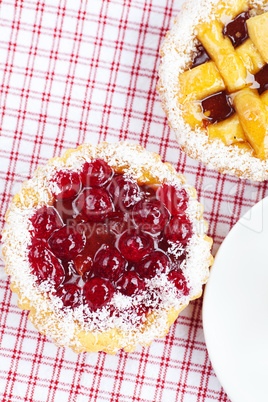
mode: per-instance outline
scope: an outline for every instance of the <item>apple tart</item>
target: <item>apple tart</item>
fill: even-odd
[[[202,294],[202,285],[207,281],[212,260],[210,252],[212,241],[206,234],[207,226],[202,216],[202,206],[197,202],[195,190],[186,184],[185,178],[177,173],[171,165],[161,162],[159,155],[147,152],[144,148],[126,143],[110,144],[102,143],[95,147],[85,143],[75,150],[69,150],[60,158],[55,158],[36,171],[32,179],[24,183],[20,192],[16,194],[6,215],[6,223],[3,233],[3,253],[7,272],[11,277],[11,289],[19,295],[18,306],[30,311],[29,318],[40,332],[52,338],[57,345],[70,347],[77,352],[87,351],[92,352],[103,351],[113,354],[123,347],[128,352],[133,351],[137,344],[145,346],[150,344],[154,338],[164,336],[183,308]]]
[[[176,136],[181,147],[188,155],[205,163],[210,167],[221,172],[257,181],[262,181],[268,179],[268,0],[257,1],[241,0],[222,1],[208,0],[189,0],[184,5],[172,29],[167,34],[161,49],[161,63],[159,74],[158,90],[171,127],[175,130]]]

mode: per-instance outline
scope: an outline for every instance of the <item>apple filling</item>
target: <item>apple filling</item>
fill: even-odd
[[[267,50],[268,38],[268,12],[256,16],[252,10],[247,10],[233,17],[228,23],[224,23],[224,14],[209,22],[202,23],[197,26],[197,40],[196,51],[193,57],[191,68],[179,76],[178,98],[183,114],[184,120],[194,129],[199,127],[205,129],[210,139],[221,139],[225,145],[236,145],[249,151],[255,156],[262,160],[268,157],[267,137],[268,115],[268,54]]]

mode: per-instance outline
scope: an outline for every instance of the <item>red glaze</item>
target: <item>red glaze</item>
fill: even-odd
[[[75,258],[83,249],[85,245],[85,235],[80,233],[73,227],[63,226],[63,227],[54,231],[50,238],[49,237],[48,243],[51,249],[56,256],[61,259],[66,260]]]
[[[77,272],[75,268],[73,260],[69,260],[67,261],[61,260],[62,263],[65,271],[65,276],[64,283],[71,282],[71,283],[75,283],[79,282],[80,276]]]
[[[62,226],[62,222],[58,213],[56,209],[52,207],[40,207],[42,208],[38,209],[31,219],[31,221],[33,225],[33,231],[36,238],[43,239],[47,240],[50,236],[53,231]]]
[[[155,199],[156,200],[147,200],[141,201],[133,207],[133,218],[138,228],[142,231],[146,231],[154,234],[158,233],[164,229],[169,220],[169,213],[165,206],[160,201]]]
[[[169,271],[170,265],[170,261],[166,254],[163,252],[158,250],[153,252],[145,257],[135,265],[135,271],[142,277],[150,279],[157,275],[158,274],[164,273]]]
[[[86,253],[82,254],[78,254],[74,259],[74,266],[79,275],[83,275],[86,273],[90,273],[93,265],[93,260],[91,256]]]
[[[128,296],[131,296],[136,293],[145,290],[145,285],[144,281],[140,278],[138,274],[132,271],[129,271],[124,274],[121,279],[117,282],[117,286],[121,293]]]
[[[90,162],[86,162],[83,167],[81,174],[81,180],[84,187],[101,187],[106,185],[110,180],[113,174],[113,172],[109,165],[104,161],[100,159],[96,158],[98,159],[95,159]]]
[[[85,220],[96,222],[100,222],[105,220],[113,210],[113,206],[112,202],[108,193],[105,189],[99,188],[85,188],[78,197],[75,201],[75,206],[77,213],[81,215]]]
[[[111,300],[114,293],[114,288],[109,280],[102,278],[96,277],[88,280],[85,284],[83,290],[84,299],[88,306],[94,311],[100,308],[105,306]]]
[[[54,196],[58,199],[61,199],[74,198],[79,192],[81,188],[81,183],[79,173],[70,171],[66,170],[68,171],[60,171],[55,174],[52,181],[56,184],[59,189],[59,192],[55,193],[54,192]]]
[[[153,251],[154,247],[154,243],[152,238],[150,235],[143,233],[139,233],[135,230],[130,230],[132,231],[127,231],[122,234],[119,240],[118,245],[119,250],[124,257],[125,257],[127,261],[132,262],[137,262],[144,257]]]

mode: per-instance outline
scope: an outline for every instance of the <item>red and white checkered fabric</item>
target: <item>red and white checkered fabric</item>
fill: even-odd
[[[205,218],[209,221],[210,233],[214,240],[214,252],[239,217],[267,193],[267,183],[255,184],[219,174],[192,160],[180,151],[162,110],[156,88],[159,59],[158,50],[165,34],[181,5],[174,0],[4,0],[0,3],[0,153],[1,229],[4,223],[4,215],[10,201],[22,181],[30,177],[39,164],[43,164],[50,158],[61,155],[64,149],[75,147],[84,142],[90,142],[127,140],[138,143],[160,154],[164,160],[172,163],[196,189],[205,209]],[[133,355],[120,352],[115,356],[103,354],[75,354],[70,350],[57,347],[38,333],[27,319],[27,314],[16,307],[16,296],[9,290],[9,281],[1,266],[0,276],[0,393],[2,402],[30,401],[39,402],[137,401],[150,402],[190,402],[229,401],[213,371],[205,345],[201,318],[202,300],[195,301],[183,312],[164,339],[154,341],[149,348],[139,348]]]

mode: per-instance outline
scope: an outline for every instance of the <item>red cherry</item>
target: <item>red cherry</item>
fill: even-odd
[[[95,274],[99,275],[99,276],[107,278],[114,282],[121,276],[125,269],[126,265],[126,260],[115,247],[107,245],[103,245],[98,251],[95,256],[94,261],[94,268]]]
[[[40,208],[39,208],[33,216],[32,215],[31,221],[33,225],[34,229],[33,228],[34,235],[38,238],[47,240],[50,236],[53,231],[62,226],[62,222],[55,208],[51,207],[44,206]]]
[[[185,246],[189,241],[193,234],[193,230],[192,225],[190,221],[186,216],[182,215],[178,216],[176,216],[171,219],[166,229],[166,238],[171,241],[174,242],[178,242]]]
[[[111,168],[104,160],[100,159],[95,159],[90,162],[86,162],[83,167],[81,174],[81,178],[83,186],[86,187],[101,187],[107,184],[110,180],[113,174],[113,170]]]
[[[47,280],[53,283],[57,287],[62,283],[65,278],[65,272],[63,267],[61,263],[51,251],[46,247],[46,242],[40,241],[33,241],[28,255],[29,260],[32,271],[37,277],[39,282],[42,282]]]
[[[130,177],[122,175],[116,175],[109,186],[109,191],[112,196],[114,204],[116,208],[120,208],[122,210],[128,209],[132,207],[141,200],[141,192],[139,187],[136,181]]]
[[[180,271],[173,270],[168,274],[168,278],[175,286],[178,290],[179,291],[183,293],[183,295],[188,296],[190,291],[187,284],[186,280],[182,272]]]
[[[88,280],[85,284],[83,289],[83,293],[85,301],[92,310],[96,310],[106,305],[111,300],[114,293],[114,288],[109,280],[97,277],[95,277]]]
[[[135,267],[135,271],[142,277],[148,278],[150,279],[157,275],[158,274],[167,272],[170,266],[170,261],[166,254],[159,250],[157,250],[148,255],[138,262]]]
[[[145,289],[145,284],[143,280],[139,277],[137,273],[130,271],[124,274],[121,279],[117,282],[117,286],[120,292],[125,295],[130,296],[131,296],[136,293]]]
[[[156,193],[157,199],[161,201],[166,207],[172,215],[177,215],[183,213],[186,209],[188,205],[189,201],[189,197],[185,189],[183,188],[177,188],[176,186],[168,184],[163,184],[158,188]]]
[[[123,233],[120,238],[118,243],[118,247],[121,253],[128,261],[133,262],[137,262],[148,254],[153,251],[154,243],[152,237],[147,234],[143,233],[138,234],[136,230],[131,230]]]
[[[133,211],[133,218],[138,227],[142,230],[150,232],[154,234],[158,233],[163,230],[167,223],[169,219],[169,213],[165,206],[161,202],[157,200],[145,200],[140,202],[134,206]]]
[[[81,213],[83,217],[87,220],[91,221],[96,222],[104,221],[113,210],[113,205],[108,193],[106,190],[97,188],[85,188],[81,193],[75,201],[75,207],[78,214]]]
[[[63,227],[53,232],[53,233],[49,239],[48,242],[49,245],[54,254],[59,258],[65,260],[72,259],[83,250],[86,240],[84,234],[79,233],[79,231],[74,227],[67,226],[63,226]]]
[[[142,196],[142,198],[150,199],[151,200],[156,199],[156,193],[155,189],[150,186],[146,185],[142,185],[141,184],[140,189]]]
[[[73,198],[77,195],[81,188],[81,183],[79,174],[77,172],[67,171],[58,171],[54,176],[52,180],[53,180],[54,184],[58,187],[57,191],[53,192],[55,197],[57,200],[62,199]]]
[[[58,289],[56,294],[62,301],[64,306],[67,307],[74,307],[72,308],[79,306],[81,303],[81,290],[77,285],[70,283],[72,284],[66,284]]]

